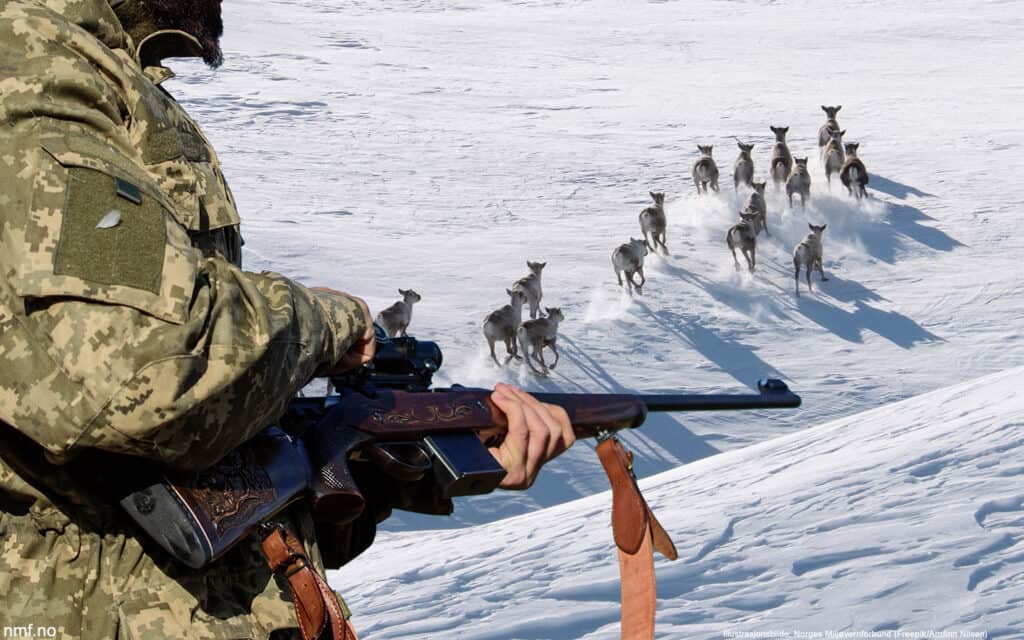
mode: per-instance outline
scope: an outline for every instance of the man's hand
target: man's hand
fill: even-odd
[[[575,435],[565,410],[558,406],[540,402],[531,395],[511,385],[497,383],[491,396],[493,402],[507,417],[509,429],[501,446],[489,448],[490,452],[508,472],[498,487],[506,489],[526,489],[533,485],[541,466],[561,453],[574,443]]]
[[[368,305],[360,298],[326,287],[312,287],[311,290],[344,296],[356,302],[364,315],[366,328],[363,334],[349,349],[335,365],[324,373],[324,375],[337,375],[356,368],[371,361],[374,355],[376,346],[373,323],[373,319],[369,312]]]

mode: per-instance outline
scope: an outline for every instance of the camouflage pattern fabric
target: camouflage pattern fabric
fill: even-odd
[[[133,41],[106,0],[0,0],[0,629],[55,628],[58,638],[258,638],[295,625],[285,586],[273,581],[253,544],[244,545],[199,573],[176,567],[140,541],[122,513],[101,496],[116,480],[122,461],[141,459],[180,469],[204,468],[269,424],[280,413],[288,399],[318,371],[336,362],[365,329],[365,320],[353,299],[309,290],[279,274],[241,271],[237,210],[212,147],[186,113],[158,84],[172,75],[160,63],[163,56],[198,55],[198,43],[183,32],[161,31]],[[313,539],[312,521],[301,508],[291,516],[308,541]]]

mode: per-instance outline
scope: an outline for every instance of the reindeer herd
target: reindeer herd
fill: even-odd
[[[734,164],[734,188],[738,191],[741,184],[751,189],[740,215],[741,220],[727,231],[726,241],[739,270],[740,266],[736,256],[736,248],[740,249],[746,260],[750,271],[754,271],[756,263],[756,239],[762,229],[768,236],[764,190],[767,182],[754,183],[753,178],[753,162],[750,153],[754,146],[737,141],[741,152]],[[830,188],[832,176],[836,174],[851,196],[859,200],[867,195],[868,172],[857,154],[859,143],[842,143],[846,130],[840,128],[836,117],[842,106],[822,106],[827,118],[819,130],[818,141],[822,165]],[[785,139],[790,127],[770,126],[776,138],[770,161],[770,175],[777,188],[784,184],[790,208],[794,207],[794,195],[799,195],[801,208],[805,210],[811,189],[811,179],[808,169],[808,157],[794,158]],[[794,248],[793,255],[796,295],[799,296],[799,277],[801,266],[805,270],[808,290],[812,290],[811,272],[818,269],[823,281],[827,280],[822,267],[822,233],[827,225],[809,225],[811,232]],[[696,164],[707,163],[711,155],[709,147],[699,147],[701,155]],[[702,190],[698,183],[698,194]]]
[[[482,329],[493,361],[500,367],[515,359],[523,359],[536,374],[546,376],[558,363],[557,337],[559,324],[565,318],[559,308],[544,308],[545,315],[539,314],[542,296],[541,275],[546,263],[527,261],[529,273],[506,290],[510,303],[490,312],[484,320]],[[755,164],[751,153],[755,145],[737,141],[740,152],[734,164],[733,181],[737,194],[742,186],[749,191],[739,212],[740,220],[726,231],[726,241],[737,270],[741,269],[737,249],[744,258],[751,273],[756,267],[757,238],[762,231],[770,237],[765,189],[768,181],[755,182]],[[646,279],[643,269],[645,257],[652,251],[668,255],[666,240],[667,218],[664,207],[665,193],[651,191],[652,204],[641,211],[639,217],[642,239],[633,238],[613,250],[611,260],[618,284],[630,294],[641,295]],[[859,143],[843,143],[844,130],[838,124],[837,115],[842,106],[822,106],[828,120],[819,129],[818,142],[821,160],[830,189],[832,176],[836,174],[851,196],[859,200],[867,196],[868,172],[857,154]],[[769,174],[777,190],[784,186],[790,209],[794,208],[794,195],[799,195],[801,209],[805,210],[811,195],[811,177],[808,171],[808,157],[794,158],[785,139],[790,127],[770,127],[776,139],[770,156]],[[827,225],[809,224],[810,232],[793,250],[794,277],[797,297],[801,267],[805,271],[808,291],[812,291],[811,275],[816,269],[824,282],[822,235]],[[391,337],[404,336],[412,316],[412,306],[422,298],[415,291],[399,289],[403,299],[380,312],[376,320]],[[719,169],[713,157],[713,145],[698,145],[699,156],[692,167],[692,177],[699,196],[719,191]],[[499,361],[494,348],[499,341],[505,345],[505,362]],[[544,358],[543,349],[550,348],[555,360],[549,365]],[[523,306],[528,306],[530,319],[522,322]]]

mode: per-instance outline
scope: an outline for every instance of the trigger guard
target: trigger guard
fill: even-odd
[[[422,479],[428,471],[432,470],[432,463],[428,454],[423,450],[418,443],[393,443],[376,445],[366,448],[363,452],[366,458],[388,475],[399,480],[413,482]]]

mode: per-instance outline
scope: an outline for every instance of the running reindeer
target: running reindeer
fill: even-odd
[[[514,291],[518,290],[523,292],[529,305],[531,319],[537,318],[540,302],[542,298],[541,274],[547,263],[533,262],[527,261],[527,265],[531,273],[515,282],[512,287]]]
[[[740,152],[734,164],[734,189],[738,192],[738,185],[742,183],[749,187],[753,187],[754,164],[750,153],[755,146],[752,144],[745,144],[737,140],[737,144],[740,150]]]
[[[527,300],[526,294],[520,290],[506,289],[506,293],[510,296],[510,303],[503,306],[487,315],[483,324],[483,332],[489,346],[491,356],[495,363],[502,367],[514,358],[519,359],[516,337],[516,331],[521,324],[522,308]],[[507,355],[504,363],[499,362],[495,353],[495,343],[499,340],[505,344]]]
[[[845,146],[847,157],[840,171],[840,179],[851,195],[855,196],[859,200],[864,197],[867,197],[866,186],[869,181],[868,173],[864,164],[859,158],[857,154],[859,143],[847,143]]]
[[[747,197],[744,205],[743,210],[757,214],[755,221],[755,235],[759,234],[763,228],[767,236],[771,236],[766,223],[767,206],[764,194],[766,186],[766,181],[751,184],[754,190]]]
[[[795,248],[793,253],[794,273],[796,294],[799,298],[799,279],[801,266],[805,267],[808,291],[813,292],[811,281],[812,270],[818,269],[822,281],[828,280],[823,271],[823,255],[822,234],[828,224],[818,226],[809,223],[810,232]]]
[[[792,169],[793,162],[792,155],[786,142],[786,137],[789,127],[781,127],[769,126],[776,137],[776,141],[773,148],[770,166],[770,173],[773,181],[777,187],[785,183]]]
[[[554,369],[559,359],[556,343],[559,324],[565,318],[560,308],[545,308],[547,316],[524,322],[517,331],[517,335],[524,358],[532,370],[539,375],[547,376],[549,368]],[[543,347],[548,347],[555,353],[555,360],[549,367],[544,360]],[[533,360],[539,361],[541,367],[540,371],[533,365]]]
[[[831,176],[840,172],[845,160],[845,156],[842,141],[842,137],[847,131],[835,129],[831,131],[829,140],[822,149],[822,160],[824,167],[829,188],[831,187]]]
[[[825,113],[827,117],[826,123],[819,129],[819,136],[818,140],[819,148],[826,146],[831,138],[831,132],[839,130],[839,125],[836,118],[837,113],[842,109],[841,105],[833,106],[829,106],[821,105],[821,108]]]
[[[801,198],[801,205],[802,209],[806,209],[806,205],[810,195],[811,178],[807,167],[808,157],[794,159],[796,160],[791,173],[786,182],[786,190],[789,201],[789,205],[792,210],[793,206],[793,194],[798,193]]]
[[[619,246],[613,251],[611,259],[618,281],[619,286],[623,287],[622,272],[626,274],[626,286],[628,293],[632,295],[634,287],[638,295],[642,295],[642,287],[646,280],[643,271],[644,258],[648,253],[648,249],[644,240],[630,238],[630,242]],[[638,274],[640,278],[640,283],[634,281],[634,274]]]
[[[665,255],[669,254],[665,243],[666,237],[667,220],[664,208],[665,193],[661,192],[648,192],[655,203],[643,209],[639,215],[639,221],[644,241],[650,250],[657,251],[660,244],[661,250]],[[650,235],[650,241],[647,240]]]
[[[421,296],[413,290],[407,290],[399,289],[399,294],[403,296],[403,300],[396,302],[378,313],[376,321],[385,331],[390,338],[407,336],[407,329],[411,321],[413,305],[421,300]]]
[[[727,233],[726,238],[727,245],[731,251],[734,259],[736,270],[741,269],[735,251],[738,247],[748,263],[749,270],[752,274],[756,265],[756,236],[755,226],[758,214],[743,210],[740,214],[741,221],[730,228]]]
[[[715,192],[719,192],[718,182],[719,174],[719,170],[712,156],[713,145],[698,145],[698,149],[701,155],[695,162],[692,171],[692,176],[697,188],[698,194],[700,194],[703,187],[704,194],[708,194],[708,184]]]

